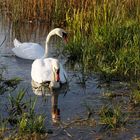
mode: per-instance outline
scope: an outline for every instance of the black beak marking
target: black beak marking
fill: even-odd
[[[67,33],[63,32],[62,31],[62,35],[64,39],[67,38]]]

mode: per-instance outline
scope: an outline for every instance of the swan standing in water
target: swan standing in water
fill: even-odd
[[[52,36],[57,35],[65,40],[67,39],[67,34],[64,30],[60,28],[55,28],[57,29],[52,30],[48,35],[46,39],[46,45],[45,52],[43,57],[39,59],[37,59],[33,62],[31,70],[31,76],[33,81],[40,84],[43,83],[48,82],[50,87],[55,88],[59,88],[61,83],[63,84],[67,82],[67,74],[62,65],[59,61],[58,59],[52,58],[51,58],[49,50],[49,41]]]

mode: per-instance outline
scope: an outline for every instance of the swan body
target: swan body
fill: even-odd
[[[49,42],[50,38],[54,35],[58,35],[60,37],[64,39],[66,39],[67,36],[65,31],[63,29],[59,28],[56,28],[50,32],[47,37],[46,41],[46,45],[45,52],[42,58],[34,60],[34,62],[32,64],[31,72],[31,76],[33,81],[38,83],[40,84],[46,82],[50,82],[50,86],[52,86],[52,88],[55,84],[55,82],[58,82],[63,84],[67,82],[67,74],[61,63],[60,63],[58,59],[52,58],[51,58],[49,50]],[[59,87],[61,86],[56,86]]]
[[[24,59],[34,60],[38,58],[41,58],[44,54],[45,50],[44,49],[41,45],[37,44],[38,43],[26,42],[22,43],[16,39],[14,39],[13,44],[14,42],[14,46],[15,46],[12,50],[16,56],[17,56]]]
[[[55,71],[54,69],[58,70],[59,68],[60,72],[59,70],[59,75],[60,79],[59,79],[61,83],[65,83],[67,79],[67,75],[65,70],[64,69],[62,65],[57,59],[51,58],[46,58],[44,59],[40,58],[42,59],[37,59],[33,62],[32,67],[31,74],[32,80],[36,82],[42,84],[40,83],[48,82],[52,81],[51,82],[57,81],[55,79]],[[58,66],[55,65],[57,64]]]

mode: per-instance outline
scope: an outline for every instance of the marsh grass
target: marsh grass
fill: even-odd
[[[117,2],[105,1],[102,3],[90,3],[91,5],[85,9],[83,7],[76,9],[67,12],[66,16],[66,20],[68,25],[68,29],[73,31],[73,37],[67,49],[71,60],[76,60],[81,62],[85,66],[86,70],[93,70],[100,73],[106,77],[112,77],[116,76],[126,78],[137,78],[140,74],[139,48],[140,44],[140,33],[139,18],[140,18],[139,14],[140,12],[138,6],[140,3],[137,1],[132,2],[131,0],[131,4],[126,3],[129,2],[122,3],[121,1]],[[137,13],[134,9],[133,15],[129,15],[129,8],[133,9],[137,8]]]
[[[0,5],[2,13],[6,16],[7,16],[14,22],[22,22],[35,20],[39,19],[37,20],[45,20],[47,19],[49,23],[49,21],[53,8],[52,7],[52,1],[48,1],[40,0],[41,1],[33,0],[20,0],[22,1],[15,0],[9,1],[5,0],[3,1],[4,0],[0,1]]]
[[[69,45],[68,48],[69,55],[71,60],[76,60],[81,62],[87,71],[88,69],[93,70],[100,73],[106,77],[110,76],[112,77],[117,76],[115,77],[130,78],[136,79],[139,77],[140,73],[139,49],[140,43],[140,27],[138,23],[139,22],[133,23],[130,22],[129,25],[108,25],[99,27],[98,30],[93,29],[92,36],[91,36],[87,38],[87,36],[84,37],[78,36],[78,42],[77,40],[73,38],[72,44]]]
[[[44,133],[45,131],[45,126],[44,122],[46,118],[42,115],[40,113],[40,115],[35,112],[35,108],[37,100],[37,95],[36,97],[31,99],[31,97],[28,101],[26,100],[25,99],[25,94],[27,93],[26,90],[20,90],[16,96],[11,96],[11,93],[9,96],[9,101],[10,105],[9,112],[9,116],[8,120],[11,125],[16,126],[20,134],[27,133]]]
[[[20,2],[17,0],[6,1],[0,0],[0,6],[3,14],[6,14],[13,22],[32,21],[40,21],[44,20],[48,22],[53,26],[65,26],[69,32],[69,42],[65,50],[69,55],[69,60],[78,62],[82,64],[82,69],[84,69],[84,72],[89,71],[93,71],[102,74],[105,78],[109,77],[110,80],[112,77],[131,79],[129,78],[136,79],[140,76],[139,45],[140,47],[140,4],[139,0],[128,0],[124,1],[118,0],[113,1],[111,0],[105,0],[101,1],[93,0],[78,0],[76,1],[72,0],[68,1],[60,0],[53,1],[49,0],[48,1],[40,0],[41,1],[33,0],[21,0]]]
[[[26,90],[21,89],[16,96],[14,95],[9,94],[8,101],[9,99],[9,104],[8,111],[9,115],[8,120],[9,123],[14,126],[14,125],[18,125],[17,124],[20,119],[22,114],[25,110],[27,106],[26,107],[26,102],[24,101],[23,100],[24,97],[26,92],[24,91]]]
[[[128,120],[127,114],[126,114],[121,111],[121,107],[119,106],[115,106],[105,105],[107,106],[103,106],[100,111],[99,115],[100,117],[100,121],[102,125],[103,128],[106,129],[116,129],[121,127],[125,127],[124,126]]]
[[[38,97],[34,98],[33,102],[30,102],[30,105],[27,107],[29,108],[28,112],[23,113],[21,118],[19,122],[19,132],[22,133],[44,133],[46,132],[45,121],[46,117],[45,116],[36,114],[34,110],[35,110],[36,100],[37,102],[37,98]]]
[[[1,99],[0,97],[1,108],[0,121],[0,138],[15,139],[26,137],[29,133],[31,136],[34,132],[34,136],[31,137],[36,137],[37,134],[42,134],[46,133],[46,128],[45,124],[46,116],[42,114],[39,114],[35,112],[35,108],[37,100],[37,96],[33,98],[31,98],[31,97],[27,99],[27,90],[23,89],[21,89],[18,91],[16,90],[21,80],[22,79],[17,78],[13,78],[8,80],[1,75],[0,83],[2,83],[1,90],[2,92],[1,96],[6,97],[5,100],[5,102],[1,102],[2,97]],[[2,112],[2,111],[6,106],[5,112]],[[26,136],[23,135],[27,134],[26,135]],[[7,114],[6,116],[4,115]],[[6,105],[5,103],[6,101]]]
[[[135,106],[139,106],[140,104],[140,82],[138,80],[137,84],[137,88],[133,89],[132,90],[130,97],[131,104],[132,102],[134,105]]]
[[[7,91],[11,91],[11,93],[14,89],[15,91],[15,89],[20,82],[22,80],[19,78],[13,78],[11,79],[1,79],[0,82],[0,93],[1,95],[5,93]]]

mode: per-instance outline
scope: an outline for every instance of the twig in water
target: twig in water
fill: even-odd
[[[0,48],[2,46],[6,39],[6,34],[4,38],[4,39],[0,45]]]

